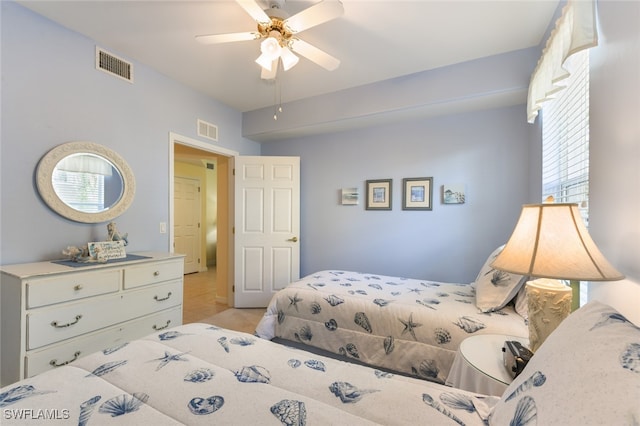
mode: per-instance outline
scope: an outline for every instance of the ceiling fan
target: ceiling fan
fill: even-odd
[[[204,44],[214,44],[262,39],[261,46],[261,55],[255,60],[262,67],[261,78],[266,79],[275,79],[280,60],[285,71],[296,65],[299,59],[296,53],[330,71],[334,70],[339,66],[340,61],[327,53],[300,39],[296,35],[305,30],[341,16],[345,12],[341,1],[322,1],[292,16],[288,15],[282,8],[285,0],[268,0],[266,9],[262,8],[255,0],[234,0],[257,22],[257,31],[196,36],[197,40]]]

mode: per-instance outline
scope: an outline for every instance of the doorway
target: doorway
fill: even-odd
[[[215,229],[215,224],[217,213],[215,209],[210,209],[208,204],[201,209],[201,197],[217,199],[217,188],[210,188],[206,181],[203,186],[200,178],[201,168],[196,165],[192,167],[181,154],[180,146],[176,146],[175,168],[176,174],[174,181],[174,249],[176,253],[184,254],[184,274],[203,272],[215,267],[215,247],[217,239]],[[203,235],[205,241],[204,252],[202,248]]]
[[[200,180],[201,220],[197,235],[200,245],[196,256],[200,261],[197,271],[202,272],[215,269],[215,302],[230,305],[233,301],[229,299],[229,248],[231,230],[230,225],[229,171],[230,159],[239,153],[172,133],[170,133],[170,210],[169,231],[170,251],[177,252],[176,228],[177,222],[175,180],[180,177],[195,178]]]

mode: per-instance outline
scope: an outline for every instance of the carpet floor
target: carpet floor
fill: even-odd
[[[215,325],[227,329],[245,332],[250,334],[254,334],[257,325],[266,311],[264,308],[258,309],[240,309],[230,308],[204,319],[198,321],[198,322]]]

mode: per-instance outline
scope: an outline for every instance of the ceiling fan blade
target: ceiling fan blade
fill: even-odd
[[[256,22],[265,23],[270,22],[270,19],[261,6],[257,4],[255,0],[235,0]]]
[[[334,57],[310,44],[300,39],[294,38],[290,44],[291,50],[301,55],[330,71],[335,70],[340,64],[340,60]]]
[[[279,64],[278,65],[279,58],[278,58],[273,61],[271,68],[271,70],[269,70],[263,67],[261,67],[262,71],[261,72],[261,78],[267,80],[271,80],[276,78],[276,75],[278,70]]]
[[[344,12],[344,7],[340,1],[322,1],[288,18],[284,21],[286,25],[292,33],[297,33],[341,16]]]
[[[214,35],[199,35],[195,37],[197,41],[203,44],[215,44],[231,42],[254,40],[258,39],[262,36],[256,32],[243,32],[241,33],[213,34]]]

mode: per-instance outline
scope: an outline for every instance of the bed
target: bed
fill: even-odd
[[[526,312],[516,310],[515,299],[524,296],[523,287],[526,277],[494,270],[489,265],[502,249],[502,245],[488,257],[473,283],[448,283],[346,271],[327,270],[312,274],[292,283],[274,295],[256,331],[257,335],[268,340],[276,339],[309,346],[350,360],[394,372],[406,374],[437,382],[444,383],[454,360],[456,351],[463,339],[471,335],[488,333],[527,337]],[[526,306],[525,300],[517,305]]]
[[[0,405],[3,425],[42,424],[43,420],[55,420],[56,424],[93,425],[112,424],[195,425],[199,424],[262,425],[346,424],[355,425],[375,424],[394,425],[414,424],[418,418],[424,424],[506,425],[563,424],[639,424],[640,410],[640,330],[609,306],[595,301],[568,317],[544,343],[524,370],[506,390],[501,398],[479,395],[415,378],[397,375],[296,349],[252,336],[205,324],[190,324],[159,332],[114,348],[89,355],[74,362],[0,389]]]

